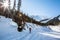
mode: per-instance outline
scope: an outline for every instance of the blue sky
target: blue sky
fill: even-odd
[[[22,0],[22,2],[21,11],[25,13],[30,15],[34,15],[45,16],[52,17],[56,16],[60,14],[60,0]]]
[[[21,11],[25,13],[25,14],[32,15],[47,16],[48,17],[54,17],[60,14],[60,0],[22,0]],[[18,0],[16,0],[16,1],[17,1]]]

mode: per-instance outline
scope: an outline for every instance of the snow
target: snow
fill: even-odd
[[[60,20],[60,16],[58,19]]]
[[[48,27],[44,27],[36,25],[34,26],[32,25],[34,24],[30,24],[33,26],[32,28],[32,32],[30,34],[28,29],[26,30],[21,31],[23,32],[18,32],[17,29],[17,24],[16,23],[11,20],[13,19],[6,18],[1,16],[0,21],[0,40],[60,40],[60,32],[53,30],[49,29],[51,28],[53,27],[51,26],[50,28]],[[59,25],[58,27],[60,28]],[[28,22],[27,24],[29,24]]]
[[[51,29],[57,32],[60,32],[60,25],[56,26],[49,26]]]

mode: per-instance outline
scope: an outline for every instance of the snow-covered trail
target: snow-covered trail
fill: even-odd
[[[18,32],[17,29],[17,25],[13,22],[11,21],[13,20],[3,17],[1,18],[0,19],[0,40],[60,40],[60,33],[59,32],[55,32],[51,30],[46,27],[41,27],[32,29],[32,32],[30,34],[28,29],[21,32]]]

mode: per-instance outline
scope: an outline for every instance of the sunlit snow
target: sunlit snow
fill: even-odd
[[[60,33],[57,31],[56,30],[60,30],[58,28],[55,28],[55,30],[53,30],[54,29],[54,27],[59,27],[60,28],[59,26],[51,26],[49,29],[48,27],[42,27],[42,26],[35,25],[34,27],[33,24],[30,24],[30,23],[26,23],[32,25],[33,27],[32,27],[32,30],[31,33],[29,33],[29,29],[26,30],[23,30],[22,32],[19,32],[17,31],[17,24],[16,23],[12,21],[12,19],[6,18],[1,16],[1,18],[0,18],[0,40],[60,40]],[[50,29],[50,28],[52,28]],[[26,26],[25,26],[26,27]],[[52,30],[51,30],[52,29]]]

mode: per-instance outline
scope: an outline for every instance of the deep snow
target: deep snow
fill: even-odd
[[[32,28],[32,32],[31,33],[29,33],[29,30],[26,27],[27,30],[23,30],[22,32],[19,32],[17,31],[17,24],[15,22],[12,21],[12,19],[6,18],[1,16],[1,18],[0,18],[0,40],[60,40],[60,32],[59,31],[56,31],[51,28],[51,25],[50,28],[48,27],[37,26],[36,24],[34,27],[33,24],[31,24],[33,26]],[[26,23],[29,24],[29,23]],[[60,27],[58,26],[58,27]],[[50,28],[51,28],[51,29]],[[51,29],[52,29],[52,30]],[[60,30],[60,29],[59,30]]]

